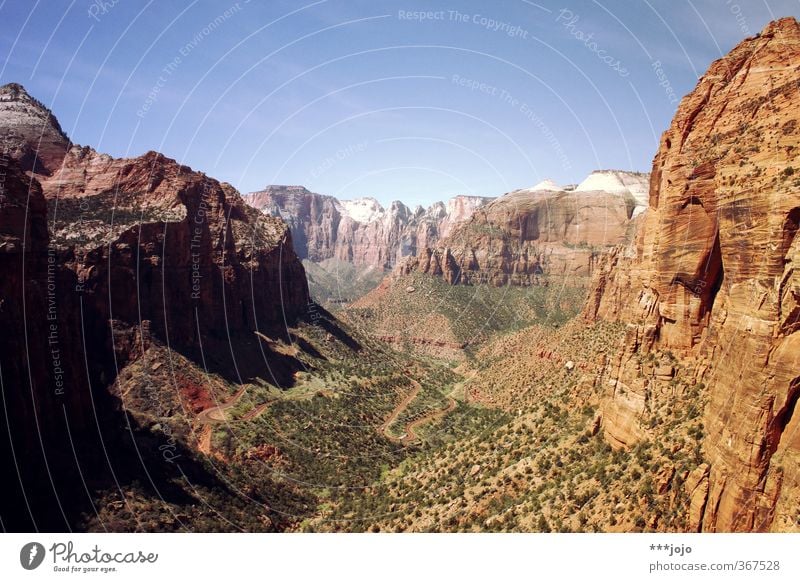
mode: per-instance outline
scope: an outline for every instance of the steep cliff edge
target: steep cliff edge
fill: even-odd
[[[2,130],[0,137],[0,147],[8,157],[16,161],[25,170],[48,176],[57,169],[71,146],[70,141],[51,112],[38,101],[29,95],[21,85],[13,83],[0,86],[0,126]]]
[[[706,531],[797,531],[800,527],[800,416],[795,410],[800,391],[800,279],[797,268],[800,244],[796,235],[800,221],[800,180],[798,176],[798,123],[800,100],[800,24],[790,17],[769,24],[759,35],[745,40],[723,58],[713,63],[692,93],[682,100],[671,126],[662,136],[651,177],[649,206],[635,243],[610,255],[598,269],[584,314],[587,319],[630,322],[624,349],[608,367],[603,422],[608,441],[625,447],[648,435],[647,425],[655,407],[693,387],[705,396],[703,453],[707,460],[685,482],[691,501],[690,528]],[[676,355],[681,368],[648,363],[666,354]],[[671,406],[698,405],[678,398],[670,401]]]
[[[281,220],[264,215],[246,205],[235,189],[154,152],[133,159],[114,159],[85,148],[74,147],[65,158],[62,166],[53,176],[40,181],[48,202],[52,242],[58,249],[62,262],[77,273],[83,294],[97,298],[104,318],[135,324],[148,320],[150,332],[178,346],[199,347],[198,329],[220,339],[231,333],[284,326],[303,313],[309,301],[304,271],[292,248],[292,239],[287,227]]]
[[[152,500],[178,495],[168,469],[178,470],[162,453],[165,446],[174,453],[193,443],[165,431],[164,422],[182,413],[182,377],[214,374],[235,386],[257,375],[279,379],[289,359],[255,337],[256,330],[269,338],[288,337],[288,328],[307,316],[309,295],[303,267],[295,253],[286,223],[250,208],[235,189],[154,152],[132,159],[118,159],[70,144],[50,112],[18,85],[0,86],[0,256],[0,328],[0,379],[2,383],[2,468],[12,491],[1,500],[0,513],[4,529],[61,531],[73,527],[93,495],[90,490],[148,481]],[[179,468],[207,487],[225,487],[188,457]],[[149,372],[167,364],[172,372],[168,381]],[[161,400],[179,403],[170,409],[158,410]],[[120,373],[143,361],[137,374]],[[142,431],[141,421],[158,427]]]

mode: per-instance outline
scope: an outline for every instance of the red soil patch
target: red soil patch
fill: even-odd
[[[196,414],[208,408],[215,406],[215,401],[207,385],[199,383],[192,379],[184,377],[178,380],[178,391],[181,399],[184,404],[192,413]]]

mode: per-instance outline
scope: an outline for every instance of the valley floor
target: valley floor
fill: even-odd
[[[587,325],[577,319],[569,301],[555,323],[535,308],[552,301],[553,290],[538,289],[501,296],[501,290],[466,288],[455,290],[479,308],[453,308],[456,316],[471,323],[492,300],[506,308],[532,302],[524,318],[513,318],[494,308],[499,323],[486,326],[485,339],[453,357],[427,345],[388,345],[359,325],[364,311],[346,313],[350,325],[326,315],[325,324],[302,324],[286,339],[259,333],[254,339],[268,353],[266,370],[239,386],[221,373],[209,372],[155,344],[117,379],[114,390],[146,438],[176,440],[184,456],[203,468],[204,480],[178,471],[166,480],[181,495],[165,496],[145,481],[97,492],[96,511],[85,515],[83,526],[91,530],[312,531],[599,531],[684,530],[687,502],[680,482],[700,460],[697,442],[702,431],[691,410],[667,409],[656,430],[661,438],[644,441],[629,451],[612,449],[602,437],[600,405],[604,387],[602,373],[607,354],[618,348],[624,331],[620,325]],[[153,382],[176,389],[155,391],[163,401],[153,402]],[[419,289],[438,289],[436,281],[415,281]],[[269,368],[272,357],[291,369]],[[157,363],[172,358],[171,371]],[[583,296],[570,290],[577,305]],[[448,316],[457,333],[460,323]]]

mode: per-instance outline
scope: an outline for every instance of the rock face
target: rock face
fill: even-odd
[[[564,277],[572,284],[591,275],[598,257],[615,246],[626,241],[631,231],[631,219],[638,204],[632,192],[625,188],[612,192],[600,190],[562,190],[547,182],[530,189],[518,190],[504,195],[474,213],[471,219],[458,225],[434,247],[421,250],[416,257],[405,261],[399,268],[401,275],[416,271],[444,277],[450,284],[486,282],[495,285],[513,284],[518,285],[536,284],[542,275]],[[623,173],[615,172],[615,178]]]
[[[387,210],[372,198],[340,201],[334,197],[312,193],[300,186],[269,186],[265,190],[245,195],[245,201],[266,214],[282,218],[289,224],[299,257],[317,262],[332,259],[350,262],[359,267],[376,267],[390,269],[402,258],[415,255],[418,249],[433,245],[441,238],[448,235],[455,226],[469,219],[476,210],[492,199],[472,196],[456,196],[445,203],[437,202],[426,210],[419,206],[413,210],[397,200]]]
[[[47,490],[48,475],[57,482],[40,496],[41,505],[25,512],[19,499],[3,499],[2,517],[5,527],[27,529],[35,527],[63,529],[69,513],[69,492],[83,491],[71,460],[80,456],[85,478],[92,480],[98,456],[106,444],[96,442],[97,425],[114,417],[114,402],[106,390],[123,367],[141,357],[150,342],[156,340],[220,374],[232,369],[244,379],[255,366],[269,364],[271,354],[253,341],[255,329],[275,338],[306,313],[309,297],[303,266],[293,251],[290,229],[279,219],[264,215],[246,204],[235,189],[154,152],[133,159],[116,159],[68,143],[51,114],[16,85],[0,87],[0,135],[9,153],[0,158],[0,269],[0,323],[5,331],[0,344],[0,369],[5,397],[1,417],[10,419],[14,453],[3,436],[3,469],[6,475],[17,475],[14,455],[26,454],[20,477],[25,491]],[[101,434],[113,443],[118,426]],[[36,129],[33,120],[43,120],[51,129]],[[53,138],[39,148],[38,134]],[[53,495],[55,490],[67,496],[66,504]]]
[[[800,393],[800,270],[800,240],[796,236],[800,222],[800,180],[798,176],[798,122],[800,107],[800,27],[793,17],[770,23],[761,34],[743,41],[725,57],[712,64],[693,92],[684,98],[669,129],[663,135],[652,168],[649,205],[635,243],[612,254],[597,271],[585,314],[586,318],[631,322],[625,350],[610,367],[611,379],[603,423],[610,442],[624,446],[648,435],[641,422],[655,393],[641,369],[641,355],[668,350],[680,356],[688,383],[706,387],[703,451],[709,466],[693,472],[691,487],[691,524],[705,531],[797,531],[800,527],[797,500],[800,496],[800,416],[795,410]]]
[[[636,201],[636,207],[634,211],[634,217],[646,209],[649,199],[649,183],[650,175],[646,173],[621,171],[617,170],[599,170],[592,173],[574,189],[578,192],[604,191],[610,193],[623,194],[630,193]]]
[[[0,137],[0,147],[8,157],[18,162],[21,167],[28,171],[32,171],[38,174],[49,175],[58,168],[71,145],[70,141],[51,112],[40,103],[29,95],[21,85],[14,83],[0,86],[0,126],[2,130]]]
[[[150,332],[187,347],[198,341],[195,318],[210,330],[237,332],[282,322],[284,314],[291,320],[305,309],[308,297],[303,267],[293,252],[290,232],[281,220],[263,215],[246,205],[232,186],[217,181],[152,151],[135,159],[112,159],[88,149],[75,147],[67,154],[62,167],[53,176],[40,181],[51,210],[53,244],[59,249],[61,260],[76,272],[86,294],[100,299],[110,295],[111,301],[102,317],[134,324],[150,320]]]
[[[30,180],[14,161],[4,155],[0,157],[0,269],[3,275],[0,279],[0,322],[3,332],[0,336],[0,375],[3,391],[2,405],[4,414],[0,415],[0,426],[3,436],[0,440],[0,466],[7,477],[2,505],[4,522],[14,524],[26,522],[25,495],[38,493],[42,488],[24,489],[20,481],[28,485],[45,482],[46,474],[36,431],[31,429],[42,415],[54,419],[52,391],[44,388],[50,384],[48,369],[52,370],[50,355],[47,350],[48,327],[46,319],[47,307],[47,262],[48,256],[47,207],[40,187],[35,183],[29,188]],[[15,454],[21,456],[24,451],[25,462],[16,462]],[[20,471],[20,479],[15,479],[16,471]],[[55,509],[47,502],[47,509]],[[13,434],[12,442],[6,437]],[[32,397],[36,391],[39,398]]]

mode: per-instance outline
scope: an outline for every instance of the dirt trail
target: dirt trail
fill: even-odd
[[[448,402],[447,406],[439,410],[433,411],[422,417],[408,424],[406,428],[407,437],[406,442],[418,440],[418,436],[415,431],[416,428],[426,423],[442,417],[451,412],[456,408],[457,404],[456,400],[448,396]]]
[[[418,345],[428,345],[436,347],[442,347],[460,350],[466,348],[471,342],[450,342],[433,338],[419,337],[408,337],[389,335],[373,335],[374,338],[388,343],[400,343],[406,341]]]
[[[239,421],[249,421],[254,419],[258,417],[269,407],[278,400],[272,400],[272,401],[259,405],[242,415]]]
[[[398,437],[391,435],[388,430],[391,425],[396,421],[398,417],[411,403],[418,395],[421,390],[421,385],[416,381],[409,378],[414,388],[395,408],[379,429],[384,436],[394,442],[398,442],[407,443],[415,441],[419,438],[415,431],[421,425],[443,416],[451,412],[457,407],[457,401],[448,395],[448,403],[444,408],[430,412],[423,416],[407,424],[402,435]]]
[[[244,414],[239,418],[234,420],[226,418],[225,411],[237,404],[246,391],[246,388],[240,388],[230,399],[219,405],[201,411],[197,416],[197,422],[202,425],[207,425],[225,422],[236,422],[249,421],[254,419],[261,415],[265,410],[278,400],[274,400],[258,405]]]
[[[398,417],[410,404],[417,396],[421,390],[421,385],[416,381],[409,378],[409,379],[413,386],[412,390],[395,408],[389,416],[380,427],[378,431],[391,440],[397,442],[403,441],[407,435],[405,434],[400,437],[395,437],[388,433],[388,429],[391,424],[393,424]]]
[[[246,390],[244,387],[239,390],[227,401],[219,405],[204,410],[199,413],[196,420],[201,424],[212,424],[220,422],[224,422],[227,420],[225,416],[224,411],[234,406],[244,394]]]
[[[268,408],[278,400],[273,400],[269,402],[258,405],[244,414],[239,419],[233,420],[227,419],[224,411],[235,405],[245,393],[245,388],[242,388],[227,401],[217,406],[209,408],[199,413],[197,417],[197,421],[202,427],[198,435],[198,451],[206,455],[212,455],[212,436],[213,430],[212,425],[224,422],[231,423],[249,421],[258,417]]]
[[[211,445],[212,427],[209,425],[205,425],[200,432],[198,439],[198,451],[205,455],[211,455]]]

